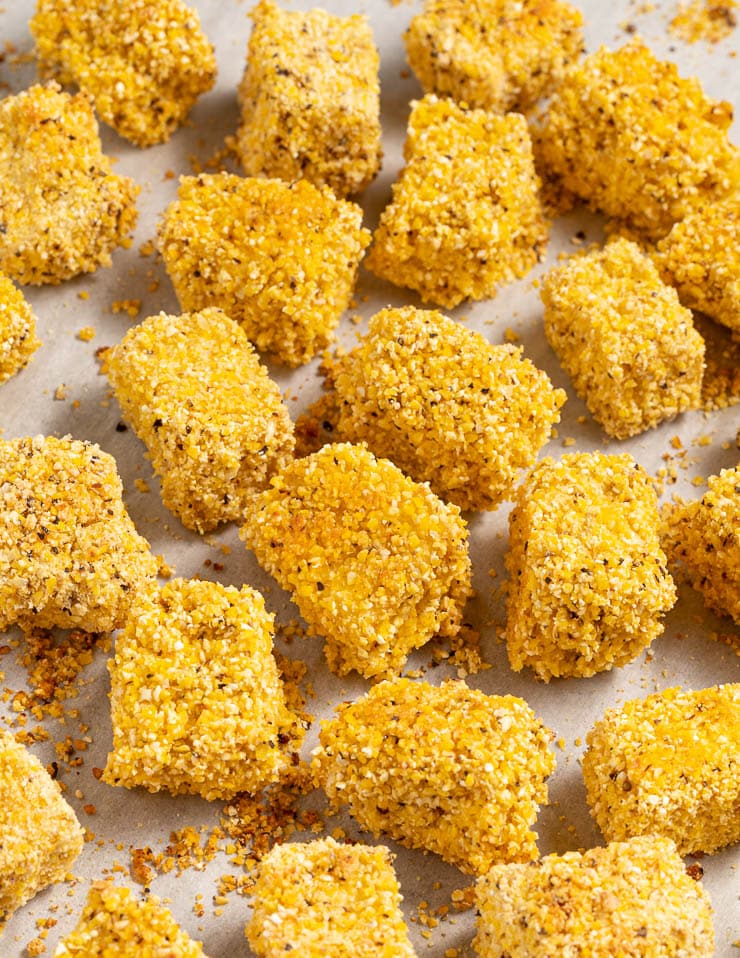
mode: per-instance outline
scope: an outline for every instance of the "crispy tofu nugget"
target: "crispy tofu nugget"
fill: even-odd
[[[243,167],[250,176],[262,174],[291,181],[303,178],[317,186],[329,186],[338,197],[358,193],[370,183],[379,169],[381,157],[379,103],[379,58],[366,17],[358,14],[347,17],[334,16],[319,8],[305,11],[283,11],[270,0],[261,0],[251,13],[254,24],[249,43],[247,65],[239,89],[241,123],[237,143]]]
[[[304,958],[341,958],[352,955],[368,958],[414,958],[415,953],[410,943],[400,907],[401,897],[389,850],[383,846],[343,845],[329,837],[304,844],[292,843],[276,845],[262,861],[253,890],[253,916],[245,931],[251,947],[259,958],[282,958],[288,952],[294,952]]]
[[[458,681],[449,681],[437,687],[403,678],[378,684],[356,702],[339,706],[337,718],[323,723],[313,761],[316,777],[333,806],[346,805],[359,823],[375,835],[386,834],[408,847],[432,850],[467,874],[484,874],[495,862],[530,861],[537,857],[536,834],[530,828],[547,796],[546,780],[556,764],[548,745],[553,737],[523,700],[512,696],[489,696]]]
[[[224,173],[181,178],[178,200],[169,206],[160,225],[159,247],[183,311],[198,311],[210,306],[219,307],[242,325],[249,339],[261,351],[271,352],[278,361],[294,367],[306,362],[331,341],[333,332],[352,295],[359,263],[371,236],[362,226],[362,210],[354,203],[336,199],[328,188],[318,189],[302,179],[291,185],[276,179],[246,178]]]
[[[695,691],[683,691],[678,687],[627,702],[621,707],[608,710],[589,732],[582,767],[591,813],[608,842],[640,835],[659,835],[674,840],[681,855],[715,851],[740,840],[740,751],[740,684],[726,684]]]
[[[202,31],[197,11],[180,0],[79,0],[37,0],[37,10],[29,25],[36,42],[40,73],[65,85],[76,85],[92,97],[98,116],[122,136],[139,146],[147,146],[165,141],[184,120],[198,97],[213,86],[217,74],[213,48]]]
[[[76,628],[90,632],[107,632],[122,626],[134,595],[156,577],[157,565],[146,540],[137,533],[122,501],[122,487],[114,459],[96,445],[66,437],[28,437],[0,442],[0,552],[5,560],[0,571],[0,632],[17,623],[24,631],[33,628]]]
[[[0,936],[7,920],[14,911],[51,883],[62,881],[83,847],[83,831],[72,809],[63,798],[59,788],[36,757],[15,741],[13,735],[4,729],[0,729]]]
[[[36,335],[35,317],[26,299],[9,278],[0,273],[0,384],[25,367],[36,350],[41,344]]]
[[[578,58],[583,48],[582,28],[583,18],[579,10],[569,3],[556,0],[427,0],[421,13],[413,18],[404,36],[409,62],[426,92],[449,96],[472,107],[504,113],[512,111],[526,112],[556,85],[568,65]]]
[[[547,227],[542,214],[527,122],[519,113],[500,116],[481,110],[468,110],[448,100],[429,95],[413,105],[405,147],[406,164],[392,190],[392,199],[382,214],[366,264],[377,276],[418,292],[423,300],[451,308],[465,300],[494,297],[497,285],[524,276],[535,265],[547,239]]]
[[[536,863],[496,865],[477,883],[478,933],[473,945],[479,958],[551,958],[555,956],[587,955],[592,958],[711,958],[715,952],[710,899],[700,882],[690,877],[671,840],[648,836],[585,851],[548,855]]]
[[[0,269],[22,284],[54,284],[110,264],[112,249],[126,245],[137,220],[135,199],[140,189],[131,179],[111,173],[111,161],[102,153],[97,124],[89,98],[85,94],[67,95],[53,82],[0,100]]]

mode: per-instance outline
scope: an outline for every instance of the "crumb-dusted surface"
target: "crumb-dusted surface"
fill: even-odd
[[[740,683],[709,687],[699,691],[682,691],[678,686],[608,710],[587,734],[588,748],[581,763],[591,813],[608,842],[640,835],[660,835],[674,840],[680,854],[712,852],[740,840],[740,752]]]
[[[544,322],[546,337],[572,379],[578,395],[585,400],[591,413],[609,435],[622,439],[636,435],[686,410],[700,407],[705,343],[693,324],[691,312],[681,305],[675,290],[663,283],[653,262],[632,242],[619,238],[597,252],[571,258],[567,263],[550,271],[544,278],[540,292],[545,307]]]
[[[94,444],[67,438],[30,437],[0,442],[0,553],[4,559],[0,572],[0,631],[16,623],[23,628],[79,628],[89,632],[110,631],[121,626],[134,595],[155,577],[157,565],[145,539],[138,534],[123,504],[121,483],[114,459]]]
[[[709,958],[715,954],[710,899],[700,882],[690,877],[671,840],[650,836],[584,851],[549,855],[535,863],[498,865],[477,882],[478,934],[473,944],[480,958],[551,958],[555,955],[600,958]]]
[[[35,351],[41,344],[36,334],[36,321],[30,306],[20,290],[18,290],[10,279],[0,273],[0,384],[26,366]]]
[[[423,301],[451,308],[466,299],[481,299],[494,296],[498,285],[524,276],[536,263],[547,238],[547,227],[543,218],[526,119],[518,114],[498,115],[482,110],[469,110],[431,94],[413,104],[404,151],[406,164],[392,190],[392,200],[383,212],[365,265],[379,277],[418,291]]]
[[[414,954],[400,908],[401,896],[388,849],[382,846],[344,845],[329,837],[304,844],[292,843],[277,845],[261,863],[253,891],[253,915],[247,927],[247,939],[258,958],[276,958],[292,951],[304,958],[349,958],[358,954],[368,958],[413,958]]]
[[[178,579],[137,596],[124,630],[116,640],[115,658],[108,664],[111,676],[111,711],[114,740],[103,777],[109,784],[202,795],[207,800],[230,798],[240,792],[253,793],[276,779],[289,760],[286,744],[297,745],[303,736],[297,718],[286,707],[284,690],[272,652],[273,616],[265,611],[263,596],[246,585],[239,589],[207,581]]]
[[[244,516],[251,495],[267,486],[270,476],[290,461],[294,444],[293,427],[278,386],[270,378],[241,327],[218,309],[210,308],[197,313],[172,316],[162,313],[131,329],[108,357],[108,373],[124,415],[147,445],[155,471],[162,477],[162,498],[188,528],[203,532]]]
[[[494,862],[528,861],[537,857],[536,833],[531,830],[541,804],[547,801],[546,780],[555,767],[554,755],[547,748],[552,736],[522,699],[511,696],[489,696],[458,681],[449,681],[437,687],[403,678],[378,684],[359,700],[339,707],[337,717],[321,725],[320,746],[314,753],[313,766],[317,780],[335,806],[346,804],[359,823],[375,835],[386,834],[407,846],[432,850],[468,874],[484,874]]]
[[[540,680],[569,676],[586,676],[630,662],[663,631],[662,615],[674,605],[675,590],[658,537],[659,520],[656,495],[648,477],[629,454],[576,453],[564,455],[560,461],[545,459],[533,469],[518,490],[515,508],[510,516],[510,547],[505,559],[510,578],[507,606],[506,641],[510,664],[517,671],[529,666]]]
[[[436,494],[466,509],[492,509],[511,495],[520,469],[531,466],[558,418],[566,393],[553,389],[547,376],[524,357],[521,349],[510,345],[491,345],[480,335],[437,312],[405,307],[382,310],[370,319],[367,337],[351,352],[337,361],[330,375],[337,412],[336,430],[341,438],[356,442],[364,441],[376,455],[387,457],[416,481],[429,481]]]
[[[111,253],[117,246],[126,245],[137,218],[135,200],[140,188],[131,179],[113,174],[109,158],[102,153],[97,124],[89,98],[83,94],[72,96],[61,91],[55,83],[38,85],[0,102],[0,269],[23,284],[54,284],[111,264]]]
[[[454,636],[460,629],[463,608],[471,590],[467,527],[457,506],[440,501],[427,487],[408,478],[390,461],[376,458],[365,447],[334,443],[305,458],[295,461],[273,479],[270,488],[256,498],[240,534],[261,564],[292,596],[312,632],[326,639],[326,656],[331,669],[341,675],[355,669],[367,678],[399,671],[411,650],[423,645],[436,634]]]
[[[547,176],[555,176],[565,189],[584,199],[592,207],[622,222],[652,241],[665,235],[675,223],[708,202],[722,199],[740,186],[740,153],[726,136],[733,118],[730,104],[707,99],[697,78],[681,78],[674,63],[658,60],[641,41],[635,40],[613,52],[604,47],[569,69],[552,100],[538,142],[538,157]]]
[[[197,311],[209,306],[219,307],[243,326],[248,338],[259,350],[269,352],[291,367],[308,361],[331,341],[336,324],[351,298],[359,262],[371,235],[361,227],[362,211],[355,203],[336,199],[328,188],[318,189],[303,179],[291,185],[275,179],[246,178],[224,173],[181,178],[177,201],[169,206],[160,225],[159,247],[183,311]]]
[[[583,16],[575,6],[561,0],[448,0],[427,0],[421,13],[412,19],[404,38],[409,62],[426,92],[451,96],[469,106],[505,113],[511,111],[526,112],[560,80],[566,67],[580,55],[583,45],[582,32]]]
[[[36,15],[30,20],[30,28],[36,42],[40,73],[65,85],[76,85],[92,97],[98,115],[121,135],[139,146],[147,146],[165,141],[184,120],[198,97],[212,87],[217,74],[213,48],[203,33],[197,11],[180,0],[77,0],[72,4],[65,0],[37,0]]]
[[[7,920],[15,910],[52,882],[62,881],[83,847],[83,832],[72,809],[63,798],[59,789],[37,758],[15,740],[7,730],[0,728],[0,935]]]
[[[381,156],[378,77],[379,59],[368,21],[361,13],[340,18],[318,8],[304,12],[283,10],[270,0],[261,0],[251,13],[254,24],[250,37],[246,69],[238,91],[242,119],[237,144],[243,166],[249,175],[263,174],[292,181],[303,177],[317,186],[329,186],[338,197],[359,192],[371,182],[379,169]]]

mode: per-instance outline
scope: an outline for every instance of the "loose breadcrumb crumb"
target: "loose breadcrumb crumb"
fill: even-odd
[[[738,3],[734,0],[691,0],[691,2],[679,3],[678,13],[674,16],[669,25],[668,32],[690,44],[702,40],[712,43],[716,43],[730,35],[738,23]]]
[[[29,304],[10,279],[0,273],[0,383],[5,381],[25,367],[41,344],[36,335],[35,317]]]

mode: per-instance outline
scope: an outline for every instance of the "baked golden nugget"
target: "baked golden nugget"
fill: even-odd
[[[112,174],[110,159],[102,153],[97,124],[89,97],[81,93],[73,96],[61,91],[56,83],[38,85],[0,101],[0,270],[22,284],[56,284],[75,276],[111,264],[111,252],[118,246],[127,246],[137,218],[135,200],[140,188],[130,178]]]
[[[700,882],[690,877],[672,841],[651,835],[584,851],[549,855],[534,863],[497,865],[477,883],[478,933],[473,945],[479,958],[547,958],[578,955],[602,958],[710,958],[715,954],[710,898]]]
[[[341,315],[350,302],[360,261],[371,234],[361,227],[362,211],[356,204],[335,198],[328,188],[318,189],[303,179],[291,184],[276,179],[248,178],[224,173],[181,178],[177,201],[169,205],[159,228],[159,247],[183,311],[195,312],[210,306],[219,307],[243,326],[249,340],[261,351],[271,352],[277,360],[293,367],[306,362],[329,343]]]
[[[4,382],[27,365],[32,355],[41,344],[36,335],[35,317],[30,306],[23,295],[9,278],[0,273],[0,383]]]
[[[629,454],[576,453],[563,456],[559,462],[546,458],[533,468],[519,489],[509,523],[510,547],[505,560],[510,577],[505,634],[510,665],[517,672],[528,666],[543,682],[555,677],[589,676],[630,662],[663,631],[662,615],[674,605],[676,593],[659,540],[659,519],[655,492],[649,478]]]
[[[548,237],[541,208],[528,128],[523,116],[511,113],[504,116],[481,110],[471,110],[431,94],[413,104],[404,152],[406,164],[392,190],[392,199],[382,214],[366,264],[375,275],[418,292],[423,300],[451,308],[465,300],[494,297],[497,286],[523,276],[535,265]]]
[[[165,141],[184,120],[198,97],[213,86],[217,74],[213,48],[202,31],[197,11],[180,0],[79,0],[37,0],[37,9],[29,25],[35,40],[41,75],[67,85],[76,85],[92,97],[98,116],[121,135],[139,146],[147,146]]]
[[[83,847],[83,831],[73,810],[63,798],[59,788],[36,757],[15,741],[13,735],[4,729],[0,729],[0,936],[7,920],[14,911],[51,883],[62,881]]]
[[[512,494],[520,469],[532,466],[542,445],[548,441],[552,425],[559,420],[559,409],[565,400],[565,391],[553,389],[548,377],[523,356],[522,350],[509,345],[492,346],[480,335],[435,311],[407,307],[382,310],[370,319],[367,335],[353,351],[339,359],[332,369],[330,382],[338,415],[334,429],[340,438],[365,443],[376,455],[387,457],[416,481],[428,481],[435,493],[465,509],[493,509]]]
[[[708,99],[696,78],[681,78],[674,63],[658,60],[640,40],[634,40],[613,52],[604,47],[568,69],[552,99],[537,144],[543,173],[558,180],[564,188],[653,242],[668,233],[673,225],[704,205],[724,198],[740,186],[740,152],[727,138],[732,119],[730,103]]]
[[[376,835],[388,835],[406,846],[433,851],[468,874],[484,874],[495,862],[530,861],[537,857],[536,833],[531,830],[541,804],[547,801],[546,781],[556,763],[548,746],[553,737],[523,700],[512,696],[489,696],[458,681],[449,681],[438,687],[404,678],[381,682],[354,703],[339,706],[336,718],[323,723],[312,764],[318,784],[324,789],[333,807],[345,805],[361,826]]]
[[[109,377],[125,417],[146,444],[156,473],[161,477],[162,499],[187,527],[204,533],[227,521],[243,518],[250,496],[267,486],[270,476],[290,461],[294,445],[293,426],[277,385],[270,378],[241,327],[220,310],[210,307],[199,313],[153,316],[130,330],[108,359]]]
[[[208,800],[228,799],[240,792],[254,793],[275,780],[290,761],[290,743],[295,749],[303,735],[297,717],[286,708],[284,691],[272,650],[274,616],[265,610],[263,596],[246,585],[239,589],[208,581],[175,579],[157,589],[144,591],[135,598],[123,632],[117,638],[114,659],[110,661],[113,746],[102,777],[108,784],[199,795]]]
[[[411,650],[420,647],[436,635],[455,636],[461,627],[463,607],[471,592],[471,565],[468,553],[467,526],[457,506],[443,502],[425,485],[414,482],[390,461],[376,458],[366,447],[347,444],[329,444],[310,456],[294,461],[272,479],[270,488],[256,496],[240,534],[259,562],[291,595],[312,633],[325,638],[328,666],[340,676],[354,669],[367,678],[399,672]]]
[[[740,750],[740,683],[715,686],[697,691],[683,691],[677,686],[608,710],[587,734],[588,748],[581,762],[590,811],[607,841],[621,841],[638,835],[659,835],[673,840],[682,855],[713,851],[740,841]]]
[[[303,178],[317,186],[329,186],[338,197],[358,193],[370,183],[379,170],[381,157],[379,56],[365,15],[335,16],[321,9],[287,12],[269,0],[261,0],[252,11],[253,28],[250,37],[245,71],[238,92],[242,120],[236,143],[244,170],[250,175],[262,174],[291,181]]]
[[[512,111],[527,112],[543,96],[548,94],[561,78],[566,67],[578,58],[583,48],[583,16],[575,6],[559,0],[426,0],[423,10],[412,19],[404,38],[409,62],[426,92],[449,96],[472,107],[504,113]]]
[[[572,377],[577,394],[585,401],[591,413],[609,435],[621,439],[631,437],[700,404],[705,350],[704,341],[694,326],[691,312],[680,304],[676,291],[663,282],[653,262],[635,243],[619,238],[592,254],[573,257],[544,276],[541,288],[545,333],[566,372]]]
[[[365,958],[415,958],[400,907],[401,897],[389,850],[383,846],[373,847],[361,844],[343,845],[329,837],[306,843],[277,844],[261,862],[252,894],[253,915],[245,931],[250,945],[258,958],[281,958],[290,951],[304,958],[349,958],[361,955]]]
[[[154,580],[158,567],[146,540],[138,534],[122,500],[122,486],[114,459],[96,445],[66,437],[61,439],[37,436],[0,442],[0,552],[4,559],[0,572],[0,632],[16,624],[26,631],[35,628],[77,628],[89,632],[107,632],[122,626],[134,595]]]

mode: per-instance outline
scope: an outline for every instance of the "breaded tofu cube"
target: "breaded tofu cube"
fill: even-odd
[[[197,11],[180,0],[127,0],[126,4],[118,0],[37,0],[37,10],[29,25],[35,40],[41,76],[58,80],[62,85],[76,85],[91,97],[100,118],[128,140],[142,147],[166,141],[184,120],[198,97],[213,86],[216,76],[216,64],[213,48],[203,33]]]
[[[36,335],[35,317],[30,306],[23,295],[8,277],[0,273],[0,384],[25,367],[33,354],[41,344]]]
[[[415,958],[400,907],[401,897],[389,850],[383,846],[343,845],[328,837],[304,844],[290,843],[276,845],[260,863],[258,876],[252,891],[253,914],[245,933],[257,958],[282,958],[288,952],[294,952],[304,958],[324,958],[328,956],[361,955],[365,958]]]
[[[109,784],[199,795],[207,800],[228,799],[240,792],[253,793],[276,780],[290,760],[289,743],[298,746],[303,733],[296,716],[286,708],[284,690],[272,652],[274,616],[265,610],[263,596],[246,585],[239,589],[208,581],[174,579],[160,588],[138,594],[123,632],[117,638],[114,659],[110,662],[113,745],[102,779]]]
[[[550,271],[543,279],[540,294],[545,307],[544,324],[547,339],[595,419],[611,437],[623,439],[634,436],[686,410],[699,407],[704,366],[705,341],[694,327],[691,312],[680,304],[676,291],[663,283],[653,262],[635,243],[620,238],[592,254],[572,257],[563,265]]]
[[[516,671],[530,667],[538,679],[548,682],[553,677],[589,676],[630,662],[663,631],[662,615],[673,606],[676,593],[658,537],[659,520],[656,495],[649,478],[629,454],[576,453],[565,455],[557,462],[547,458],[534,467],[517,492],[516,504],[509,521],[510,547],[505,559],[510,578],[507,606],[506,640],[510,665]]]
[[[534,863],[497,865],[477,882],[478,934],[473,944],[479,958],[552,958],[556,955],[587,955],[591,958],[710,958],[715,954],[710,898],[700,882],[690,877],[672,841],[650,835],[581,852],[569,851],[562,855],[551,854]]]
[[[440,501],[429,488],[406,477],[391,461],[377,458],[363,446],[330,444],[304,459],[296,460],[272,479],[271,487],[256,497],[240,534],[261,564],[291,595],[312,633],[325,638],[327,662],[332,670],[341,676],[354,669],[367,678],[396,673],[402,668],[409,653],[437,635],[453,637],[461,628],[463,607],[471,592],[471,565],[468,553],[467,526],[457,506]]]
[[[522,699],[511,696],[489,696],[455,679],[437,687],[403,678],[379,683],[354,703],[340,705],[335,719],[322,723],[319,747],[314,750],[312,769],[334,808],[344,804],[362,827],[376,835],[384,834],[409,847],[431,850],[467,874],[483,874],[495,863],[536,859],[536,833],[531,830],[541,804],[547,802],[547,780],[556,762],[548,746],[553,736]]]
[[[221,311],[211,307],[198,313],[173,316],[160,313],[130,330],[108,358],[109,377],[125,417],[146,444],[156,473],[161,477],[162,499],[187,527],[204,533],[227,521],[242,519],[251,495],[267,486],[270,476],[291,461],[294,443],[293,426],[278,385],[272,381],[240,326]]]
[[[165,958],[206,958],[200,942],[194,940],[178,926],[169,910],[162,905],[156,895],[137,901],[129,888],[116,886],[110,880],[92,883],[78,926],[59,943],[54,953],[54,958]]]
[[[248,338],[261,351],[266,351],[290,367],[303,364],[328,345],[341,315],[350,303],[360,259],[370,240],[370,232],[361,227],[362,211],[355,203],[336,199],[328,188],[318,189],[303,179],[291,184],[275,179],[248,178],[224,173],[181,178],[177,201],[168,206],[159,230],[159,248],[183,310],[195,312],[210,306],[219,307],[243,326]]]
[[[451,101],[430,94],[413,105],[405,147],[406,164],[392,190],[392,200],[383,212],[365,265],[377,276],[418,292],[423,300],[451,308],[466,299],[493,298],[497,285],[522,277],[535,265],[548,237],[538,194],[539,181],[535,173],[527,122],[519,113],[500,116],[481,110],[468,110]]]
[[[13,912],[51,883],[62,881],[83,847],[83,831],[73,810],[63,798],[59,788],[36,757],[16,741],[11,733],[0,727],[0,935],[6,922]]]
[[[607,841],[622,841],[638,835],[658,835],[674,840],[681,855],[712,852],[740,840],[740,764],[738,753],[740,738],[740,682],[685,692],[677,687],[624,703],[621,707],[609,709],[587,734],[588,748],[581,762],[590,811]]]
[[[76,628],[89,632],[107,632],[122,626],[134,595],[154,580],[158,567],[146,540],[137,532],[122,500],[122,486],[114,459],[95,444],[72,439],[37,436],[0,442],[0,552],[4,560],[0,573],[0,632],[15,624],[24,629]]]
[[[409,62],[425,92],[451,96],[471,107],[500,112],[527,112],[560,81],[566,67],[580,56],[583,48],[583,16],[577,8],[560,0],[426,0],[423,11],[412,19],[404,38]]]
[[[329,375],[338,414],[335,431],[342,439],[366,443],[376,455],[387,457],[416,481],[428,481],[435,493],[465,509],[493,509],[512,494],[520,469],[533,465],[539,449],[548,441],[552,425],[559,420],[559,409],[566,397],[564,391],[553,389],[547,376],[522,355],[522,349],[507,345],[492,346],[479,334],[435,311],[407,307],[382,310],[370,319],[368,334],[353,351],[339,359]]]
[[[708,99],[696,78],[681,78],[674,63],[658,60],[641,41],[635,40],[613,52],[604,47],[572,67],[553,96],[537,146],[543,174],[554,177],[567,189],[596,209],[616,219],[648,240],[656,241],[670,231],[672,225],[707,203],[724,198],[740,186],[740,152],[727,138],[733,115],[730,103]]]
[[[242,117],[236,145],[245,171],[251,176],[264,175],[291,181],[303,178],[317,186],[329,186],[338,197],[358,193],[370,183],[379,170],[381,155],[379,56],[365,15],[335,16],[321,9],[287,12],[269,0],[261,0],[251,12],[253,23],[245,71],[237,93]]]
[[[127,245],[137,219],[135,200],[140,188],[130,178],[112,174],[110,159],[103,154],[91,102],[85,94],[70,95],[61,91],[57,84],[34,87],[0,101],[0,269],[21,284],[57,284],[72,277],[110,265],[112,249]]]

